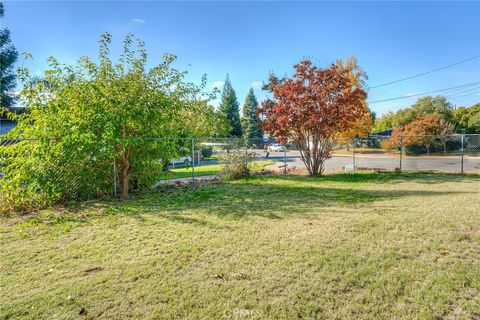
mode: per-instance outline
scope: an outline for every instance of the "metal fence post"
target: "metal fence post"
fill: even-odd
[[[248,139],[249,138],[245,139],[245,168],[248,168]]]
[[[461,142],[461,174],[464,174],[464,145],[465,129],[462,129]]]
[[[356,138],[353,138],[353,173],[357,172],[356,171],[356,161],[355,152]]]
[[[195,171],[194,167],[195,161],[195,155],[194,142],[194,138],[191,139],[191,143],[192,161],[192,188],[195,188]]]
[[[402,168],[403,152],[403,136],[400,136],[400,158],[399,167],[399,171],[402,172]]]

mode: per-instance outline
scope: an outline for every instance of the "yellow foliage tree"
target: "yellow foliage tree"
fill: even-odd
[[[338,134],[337,137],[339,139],[352,139],[356,137],[366,138],[371,131],[371,116],[370,112],[366,112],[359,118],[353,124],[343,131]]]

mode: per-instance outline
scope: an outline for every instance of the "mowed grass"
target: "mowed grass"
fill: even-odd
[[[222,169],[222,165],[218,164],[214,164],[212,165],[207,165],[195,166],[194,171],[195,176],[204,176],[215,175],[219,173]],[[169,179],[186,178],[192,176],[192,167],[190,166],[188,167],[176,168],[172,169],[161,177],[163,179]],[[250,164],[250,169],[253,171],[259,171],[263,170],[265,166],[273,164],[273,161],[269,160],[261,160],[259,161],[252,161]]]
[[[116,200],[86,204],[79,208],[55,212],[47,211],[36,217],[5,217],[0,220],[0,318],[9,319],[296,319],[474,319],[480,318],[480,177],[452,175],[363,173],[358,175],[338,174],[315,179],[295,176],[258,177],[205,187],[195,191],[185,190],[149,194],[126,201]]]

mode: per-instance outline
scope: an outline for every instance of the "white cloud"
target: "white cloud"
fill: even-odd
[[[223,87],[224,83],[224,81],[218,80],[219,81],[215,81],[212,85],[212,88],[217,88],[219,89]]]
[[[131,20],[133,23],[145,24],[145,20],[140,18],[135,18]]]
[[[251,85],[252,88],[255,89],[261,89],[263,85],[264,84],[260,81],[253,81]]]

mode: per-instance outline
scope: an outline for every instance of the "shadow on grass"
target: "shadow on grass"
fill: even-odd
[[[457,193],[465,194],[470,192],[402,190],[366,190],[358,183],[399,183],[405,181],[428,184],[450,182],[480,181],[480,176],[465,176],[448,174],[390,173],[371,172],[355,174],[332,174],[316,178],[292,175],[282,176],[259,176],[244,180],[223,183],[200,188],[195,190],[181,189],[164,192],[154,192],[126,200],[112,199],[81,205],[50,216],[34,217],[25,221],[27,225],[35,219],[35,223],[58,224],[65,222],[79,224],[97,218],[120,215],[129,216],[143,223],[145,215],[155,215],[177,223],[190,224],[213,228],[212,223],[190,215],[196,213],[212,215],[223,218],[239,219],[250,216],[258,216],[274,219],[281,219],[288,216],[310,212],[314,208],[326,208],[336,206],[348,208],[377,201],[408,197],[448,196]]]
[[[195,190],[179,190],[162,194],[154,193],[117,205],[113,205],[106,210],[110,214],[163,214],[178,215],[199,212],[207,213],[221,217],[242,218],[248,216],[260,216],[275,219],[279,219],[288,215],[307,212],[312,208],[339,206],[346,207],[369,203],[375,201],[415,196],[426,197],[469,192],[435,191],[401,190],[363,190],[357,186],[348,187],[350,183],[364,182],[369,183],[405,181],[405,180],[426,183],[459,181],[463,179],[474,179],[449,175],[443,176],[420,174],[365,173],[357,175],[347,174],[328,175],[318,178],[295,176],[254,177],[250,179],[215,185]],[[334,182],[333,184],[321,182]]]

